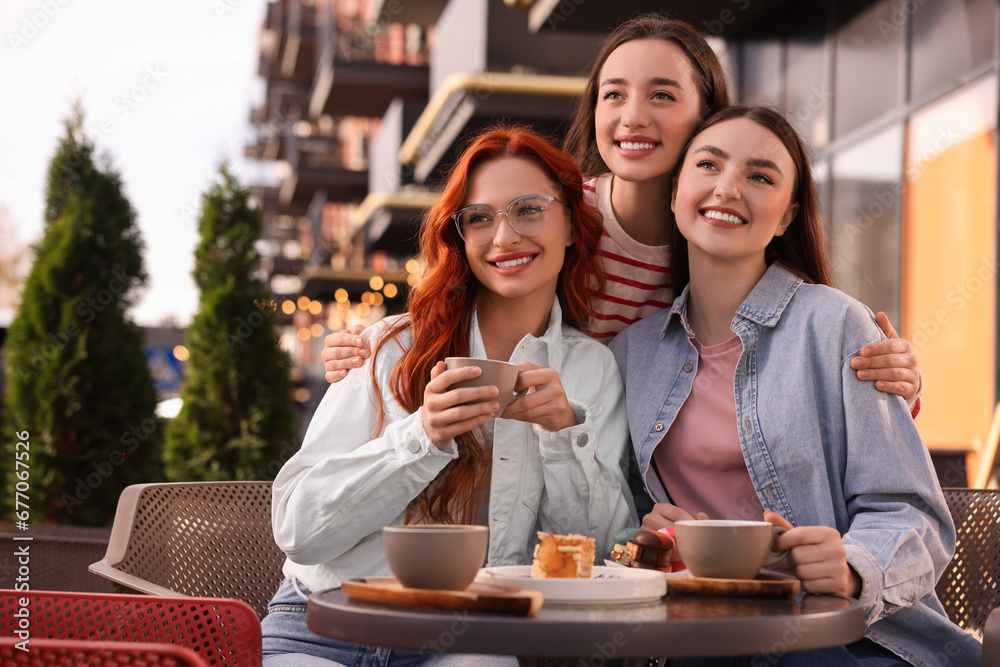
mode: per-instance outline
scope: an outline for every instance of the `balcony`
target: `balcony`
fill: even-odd
[[[438,193],[417,189],[409,189],[392,193],[370,193],[353,214],[353,224],[358,231],[365,255],[380,251],[397,260],[415,256],[418,252],[418,236],[423,215],[438,199]]]
[[[412,178],[415,183],[436,182],[441,176],[439,165],[451,163],[455,158],[455,143],[462,134],[470,134],[499,119],[509,119],[528,123],[545,133],[556,136],[563,130],[584,84],[582,76],[594,55],[597,43],[593,35],[562,31],[533,34],[527,28],[527,13],[487,0],[465,0],[448,3],[437,24],[437,35],[430,76],[432,96],[423,113],[399,148],[399,160],[412,168]]]
[[[315,5],[305,5],[299,0],[291,0],[288,4],[288,18],[283,50],[281,54],[280,67],[281,78],[302,81],[311,81],[315,75],[315,71],[318,55],[316,50],[317,44],[316,25],[317,11]]]
[[[329,201],[359,201],[367,194],[368,176],[367,171],[346,169],[342,143],[335,137],[308,137],[286,136],[283,141],[286,153],[278,194],[280,206],[296,208],[308,207],[317,191],[324,190]]]
[[[404,64],[404,60],[392,62],[381,59],[376,47],[381,37],[379,32],[383,27],[376,24],[365,24],[359,19],[348,20],[336,17],[328,11],[318,14],[319,58],[309,104],[309,116],[314,119],[324,115],[382,117],[393,98],[425,98],[428,90],[429,72],[422,46],[408,57],[419,64]]]
[[[875,0],[866,0],[798,2],[791,0],[773,0],[769,2],[741,2],[734,0],[682,0],[669,5],[669,16],[690,23],[704,34],[731,40],[784,36],[795,26],[810,30],[826,25],[831,17],[836,18],[838,23],[846,22],[872,4]],[[528,11],[528,27],[531,32],[541,34],[558,31],[580,31],[600,34],[638,14],[664,11],[665,4],[656,0],[633,0],[628,3],[613,2],[583,3],[578,0],[533,0]]]
[[[372,15],[376,17],[376,23],[384,25],[393,22],[405,24],[415,24],[425,28],[435,25],[438,21],[449,0],[424,0],[399,2],[399,0],[372,0],[370,10]]]

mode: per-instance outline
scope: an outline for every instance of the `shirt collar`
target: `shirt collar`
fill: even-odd
[[[762,326],[774,327],[799,286],[804,280],[775,261],[766,271],[736,312],[737,316],[750,320]],[[660,333],[662,339],[675,316],[687,332],[689,337],[695,336],[688,325],[686,315],[686,306],[689,295],[689,285],[687,285],[673,303]]]
[[[528,334],[522,339],[518,347],[525,349],[523,354],[516,349],[510,361],[514,363],[527,359],[540,363],[537,359],[554,370],[561,371],[563,355],[562,343],[562,313],[558,298],[554,298],[548,325],[542,336],[538,337]],[[470,319],[470,356],[477,358],[487,358],[478,321],[478,310],[474,310]]]

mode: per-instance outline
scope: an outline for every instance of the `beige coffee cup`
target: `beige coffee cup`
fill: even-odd
[[[787,529],[762,521],[714,520],[687,520],[674,523],[677,548],[683,561],[694,577],[737,579],[754,579],[764,565],[773,564],[785,558],[788,552],[772,553],[774,540]]]
[[[449,590],[464,590],[471,584],[486,558],[489,537],[487,526],[471,525],[415,524],[407,525],[387,526],[383,528],[383,542],[388,563],[393,573],[403,586],[411,588]]]
[[[514,394],[514,389],[519,373],[517,365],[501,361],[468,357],[446,357],[446,369],[450,370],[472,366],[479,367],[483,372],[477,377],[453,384],[450,388],[476,387],[493,385],[497,387],[499,394],[495,397],[489,397],[471,402],[476,403],[495,401],[500,405],[497,414],[502,414],[506,407],[524,394],[526,390]]]

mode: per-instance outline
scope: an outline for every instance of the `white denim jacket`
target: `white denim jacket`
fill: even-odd
[[[381,528],[403,522],[407,505],[459,454],[454,440],[443,451],[433,444],[424,430],[418,412],[410,415],[395,401],[389,389],[389,373],[413,338],[406,331],[397,344],[391,341],[377,356],[376,371],[385,417],[381,432],[375,433],[378,415],[368,367],[357,369],[327,391],[310,424],[301,449],[280,470],[274,482],[272,517],[276,543],[288,555],[283,570],[286,577],[296,576],[312,590],[338,587],[345,578],[390,574],[383,549]],[[555,301],[546,333],[540,338],[528,335],[516,347],[510,363],[528,361],[556,370],[580,424],[553,433],[533,424],[503,418],[494,420],[493,459],[489,503],[490,542],[487,562],[492,565],[530,564],[538,530],[589,535],[597,540],[599,559],[611,552],[614,532],[636,522],[632,497],[627,485],[628,437],[623,388],[615,360],[606,347],[562,323],[561,307]],[[471,356],[486,358],[475,313],[470,322]],[[397,318],[391,318],[362,333],[373,344]]]

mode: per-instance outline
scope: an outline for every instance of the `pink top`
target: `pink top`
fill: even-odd
[[[721,344],[705,347],[692,338],[699,354],[698,367],[691,394],[681,408],[673,424],[654,451],[653,459],[675,505],[692,514],[704,512],[712,519],[762,520],[764,510],[751,481],[738,438],[734,389],[734,375],[742,348],[740,338],[734,336]]]

